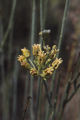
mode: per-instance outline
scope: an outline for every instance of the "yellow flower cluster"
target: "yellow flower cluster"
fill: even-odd
[[[41,75],[41,76],[46,80],[45,76],[52,75],[55,69],[56,70],[62,62],[62,59],[60,58],[58,59],[57,57],[52,63],[50,66],[43,70],[43,71]]]
[[[23,66],[27,68],[28,69],[29,69],[31,75],[36,76],[34,75],[41,76],[45,81],[46,79],[46,78],[53,74],[54,70],[57,69],[62,62],[62,59],[61,58],[57,58],[56,55],[59,51],[56,46],[57,45],[53,45],[51,50],[51,47],[49,45],[43,46],[43,47],[42,49],[40,44],[34,44],[32,47],[32,51],[34,58],[33,56],[33,60],[32,62],[30,58],[30,54],[29,50],[25,48],[21,49],[22,53],[23,54],[18,56],[18,60],[21,64]]]

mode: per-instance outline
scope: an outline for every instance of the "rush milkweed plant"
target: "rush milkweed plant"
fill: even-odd
[[[25,67],[30,73],[32,76],[39,76],[44,80],[45,80],[50,76],[53,74],[53,73],[59,66],[62,62],[62,59],[61,58],[57,58],[56,56],[59,51],[59,49],[57,49],[56,45],[53,45],[52,48],[48,45],[41,47],[41,45],[39,44],[34,44],[32,47],[33,61],[30,59],[30,52],[29,50],[25,48],[21,49],[22,53],[23,54],[18,56],[18,60],[21,64],[21,66]]]
[[[19,54],[17,58],[23,68],[24,66],[26,70],[30,72],[29,73],[33,76],[35,76],[40,77],[43,82],[44,86],[45,86],[45,90],[47,95],[47,97],[50,107],[52,107],[52,104],[50,100],[50,95],[48,93],[48,87],[46,82],[44,81],[47,81],[53,74],[56,69],[58,69],[58,68],[62,62],[63,61],[62,58],[58,58],[57,55],[59,52],[59,48],[58,50],[56,45],[53,45],[52,48],[48,45],[45,45],[41,46],[41,44],[33,44],[32,47],[32,52],[31,50],[33,57],[33,59],[30,58],[32,57],[30,51],[26,48],[25,47],[22,49],[21,50],[22,54],[20,56]]]
[[[41,81],[41,83],[39,83],[40,86],[39,85],[38,94],[37,95],[38,96],[38,104],[37,107],[36,106],[37,110],[36,111],[39,111],[39,114],[37,113],[36,116],[39,116],[39,120],[42,120],[40,114],[42,105],[41,107],[42,87],[44,85],[45,88],[45,91],[46,91],[46,96],[49,104],[48,106],[46,117],[45,120],[49,120],[51,116],[51,120],[55,120],[55,119],[61,120],[62,119],[62,116],[64,111],[64,108],[65,108],[66,104],[73,98],[74,95],[75,95],[80,86],[80,83],[79,84],[76,84],[76,86],[74,88],[76,89],[73,90],[72,93],[70,94],[70,88],[71,88],[71,85],[74,85],[75,83],[77,83],[78,78],[79,80],[80,72],[74,74],[75,77],[74,78],[73,80],[71,76],[66,84],[66,86],[59,106],[57,106],[58,92],[59,92],[59,87],[60,87],[60,80],[61,80],[61,78],[59,78],[58,82],[57,81],[56,94],[54,90],[54,86],[55,86],[55,74],[56,74],[56,69],[58,69],[58,67],[60,66],[61,63],[63,62],[62,58],[59,58],[59,51],[61,47],[61,44],[62,44],[63,32],[64,32],[65,21],[66,21],[67,13],[68,13],[68,7],[69,7],[69,0],[66,0],[65,9],[64,11],[63,19],[62,20],[61,32],[60,32],[59,42],[58,42],[58,48],[56,47],[56,45],[54,45],[51,47],[49,45],[46,45],[44,44],[45,43],[45,41],[44,42],[43,35],[45,33],[46,30],[43,30],[43,26],[44,26],[42,22],[44,21],[42,20],[42,0],[40,0],[41,1],[41,4],[40,4],[41,15],[40,15],[40,22],[41,22],[40,28],[41,27],[41,32],[39,34],[40,35],[41,39],[40,39],[40,44],[32,44],[33,42],[31,42],[32,50],[31,52],[28,49],[24,47],[23,49],[21,49],[22,54],[17,57],[18,60],[20,62],[21,66],[25,67],[26,70],[29,71],[29,73],[31,74],[31,76],[37,76],[38,78],[41,78],[37,80]],[[53,84],[51,85],[51,91],[49,92],[48,86],[47,83],[49,82],[47,81],[52,76],[51,83]],[[54,95],[54,100],[52,105],[52,94]],[[38,117],[35,117],[36,118],[35,120],[38,120]],[[51,95],[50,92],[52,93]],[[31,86],[33,86],[33,84]],[[34,31],[32,32],[33,33]],[[54,93],[55,93],[55,96]]]

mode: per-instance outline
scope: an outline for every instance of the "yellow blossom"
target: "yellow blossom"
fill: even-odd
[[[30,68],[30,65],[27,61],[24,55],[19,55],[18,57],[18,61],[22,64],[20,65],[28,69]]]
[[[26,58],[30,57],[30,53],[29,50],[24,47],[25,48],[21,49],[22,53]]]
[[[60,58],[58,59],[57,57],[52,63],[52,67],[56,69],[57,69],[60,64],[62,63],[62,59]]]
[[[38,56],[38,60],[39,64],[41,64],[45,62],[46,57],[46,53],[42,52],[44,51],[39,51]]]
[[[46,77],[48,75],[52,75],[54,70],[52,66],[49,67],[44,70],[43,71],[41,75],[42,77]]]
[[[51,58],[55,58],[57,53],[59,52],[59,49],[57,49],[56,45],[53,45],[52,48],[50,55]]]
[[[30,70],[30,74],[33,75],[38,75],[38,72],[36,68],[31,68]]]
[[[41,50],[41,45],[39,44],[35,44],[32,46],[33,50],[32,52],[34,56],[37,56],[39,51]]]
[[[47,55],[51,54],[50,53],[51,48],[49,47],[51,46],[47,45],[42,47],[44,48],[44,49]]]

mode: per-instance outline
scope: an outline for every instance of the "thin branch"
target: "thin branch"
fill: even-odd
[[[67,103],[73,98],[74,95],[75,95],[80,86],[80,84],[79,84],[76,86],[76,89],[73,91],[69,98],[69,91],[70,91],[70,87],[71,87],[71,80],[69,79],[69,80],[66,86],[65,91],[63,97],[62,98],[60,109],[59,111],[60,111],[58,118],[59,118],[59,120],[61,120],[64,109]],[[80,71],[74,80],[74,82],[75,80],[77,81],[80,76]],[[71,77],[70,77],[71,78]]]
[[[46,81],[44,79],[43,81],[45,88],[47,99],[50,107],[52,107],[51,101],[50,98],[48,91],[48,87]]]
[[[54,110],[52,119],[55,120],[56,109],[58,96],[60,84],[61,78],[60,74],[58,79],[56,91],[54,101],[53,110]]]
[[[66,22],[68,12],[69,8],[69,4],[70,0],[66,0],[65,6],[64,13],[62,21],[61,31],[58,44],[58,49],[61,49],[62,39],[63,41],[64,30]],[[57,56],[58,58],[59,56],[59,52]]]
[[[80,87],[80,84],[78,84],[75,91],[73,91],[69,98],[66,100],[66,104],[72,99]]]
[[[70,80],[69,80],[66,86],[64,94],[61,101],[60,109],[59,112],[60,110],[59,114],[58,119],[61,120],[62,116],[65,106],[66,100],[68,97],[70,89]]]
[[[67,99],[65,104],[66,104],[71,100],[78,90],[80,86],[80,85],[79,83],[71,94]],[[80,71],[74,80],[75,81],[77,81],[78,80],[80,76]]]
[[[61,47],[62,41],[64,33],[64,29],[67,17],[69,6],[69,0],[66,0],[65,6],[64,13],[62,21],[62,23],[60,35],[58,44],[58,48],[60,51]],[[52,78],[52,91],[53,91],[55,83],[54,84],[55,80],[56,71],[55,71]],[[58,52],[57,57],[59,57],[59,53]]]
[[[75,77],[75,79],[71,81],[71,85],[72,84],[76,81],[78,80],[76,79],[78,79],[80,75],[80,71]]]

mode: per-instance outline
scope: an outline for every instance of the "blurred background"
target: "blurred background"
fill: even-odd
[[[19,62],[17,62],[17,57],[20,53],[21,48],[26,47],[30,50],[31,40],[31,29],[32,19],[33,1],[31,0],[0,0],[0,46],[1,44],[0,48],[0,120],[22,120],[22,116],[24,107],[26,102],[26,99],[29,94],[30,88],[30,78],[29,74],[25,69],[20,66]],[[63,64],[61,66],[60,70],[62,77],[61,83],[60,84],[59,99],[61,98],[64,88],[65,85],[67,81],[67,77],[69,76],[69,73],[74,71],[75,69],[75,65],[77,62],[79,56],[80,50],[80,0],[70,0],[69,10],[64,30],[64,34],[61,49],[60,56],[63,60]],[[65,0],[48,0],[48,2],[46,6],[45,25],[45,29],[49,29],[52,31],[51,32],[48,38],[47,37],[45,43],[50,45],[51,46],[54,44],[58,45],[58,43],[61,27],[65,4]],[[63,117],[64,120],[80,120],[80,90],[79,90],[72,100],[68,103],[65,109]],[[41,1],[37,0],[35,2],[35,28],[34,41],[35,43],[39,43],[40,22],[40,2]],[[33,105],[34,115],[36,110],[36,108],[35,110],[37,91],[37,78],[35,78],[33,85]],[[29,116],[29,112],[27,116],[26,114],[26,120],[30,120]],[[44,0],[43,3],[43,9],[45,9],[45,4],[46,0]],[[43,98],[42,107],[44,104],[45,96],[43,95],[44,100]],[[42,119],[44,119],[44,113],[42,113]]]

